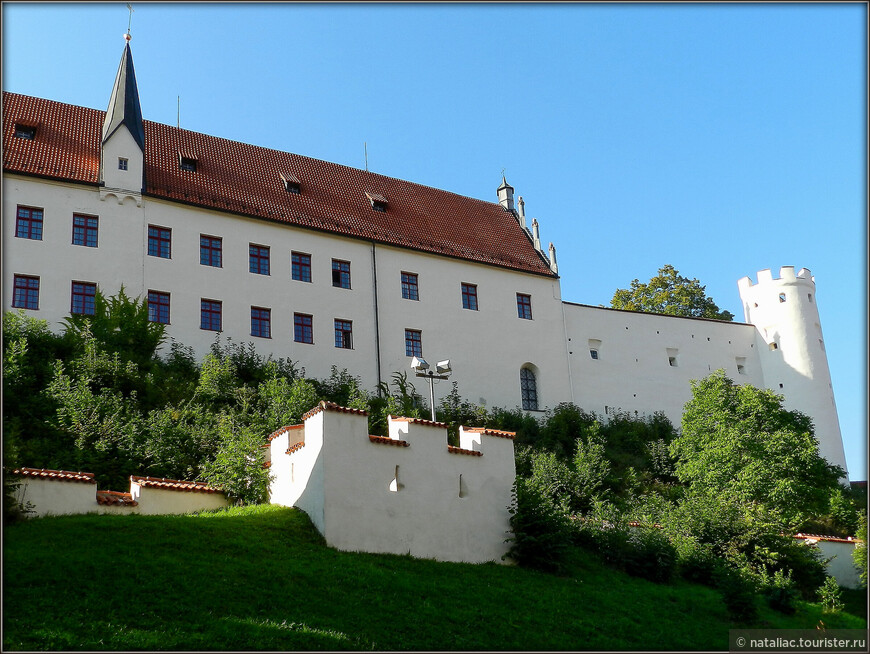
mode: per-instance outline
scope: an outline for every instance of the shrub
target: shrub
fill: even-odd
[[[676,570],[677,560],[676,548],[672,545],[662,530],[654,527],[639,527],[629,527],[624,544],[624,555],[623,566],[626,572],[634,576],[641,577],[654,582],[661,583],[671,580]]]
[[[507,555],[521,565],[551,572],[561,572],[564,568],[565,558],[571,544],[571,529],[567,514],[527,480],[521,477],[516,477],[513,490],[514,500],[509,509],[511,514],[510,523],[513,534],[508,540],[511,544]]]
[[[868,584],[867,540],[867,510],[861,512],[857,529],[856,534],[861,541],[853,550],[853,560],[855,565],[859,571],[859,579],[862,587],[866,588]]]
[[[716,568],[714,575],[714,582],[716,586],[722,593],[724,602],[731,618],[734,622],[746,624],[753,621],[757,618],[756,589],[756,583],[752,576],[744,569],[733,569],[720,564]]]
[[[793,615],[796,611],[795,602],[798,596],[791,578],[790,573],[785,573],[781,570],[777,570],[765,585],[765,596],[771,608],[787,615]]]
[[[832,613],[840,611],[845,606],[841,600],[841,595],[842,591],[836,581],[833,577],[828,576],[818,590],[817,595],[820,603],[822,604],[823,612]]]

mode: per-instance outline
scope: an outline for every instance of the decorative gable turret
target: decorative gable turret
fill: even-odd
[[[113,194],[121,203],[127,197],[133,197],[141,206],[141,193],[144,186],[144,129],[131,51],[129,43],[130,35],[125,33],[126,46],[122,55],[102,129],[100,171],[101,200]]]

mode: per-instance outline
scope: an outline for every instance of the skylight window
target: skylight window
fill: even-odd
[[[35,123],[28,121],[20,121],[15,123],[15,128],[14,137],[26,140],[35,140],[37,126]]]
[[[178,152],[180,169],[185,171],[196,172],[197,168],[197,157],[194,153],[180,150]]]
[[[388,201],[385,197],[379,194],[370,192],[365,192],[366,197],[368,198],[371,204],[373,209],[380,212],[386,212],[387,208]]]
[[[299,179],[291,173],[286,173],[279,173],[282,180],[286,191],[293,194],[301,194],[301,183]]]

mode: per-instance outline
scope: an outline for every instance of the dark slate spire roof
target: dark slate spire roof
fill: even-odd
[[[122,125],[126,126],[139,146],[144,152],[144,128],[130,46],[128,41],[122,56],[102,130],[102,143],[106,142],[111,135]]]

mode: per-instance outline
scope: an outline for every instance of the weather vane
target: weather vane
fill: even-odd
[[[124,36],[128,42],[131,38],[130,31],[131,33],[132,14],[134,11],[131,4],[127,2],[126,6],[129,11],[128,28],[127,32]]]

